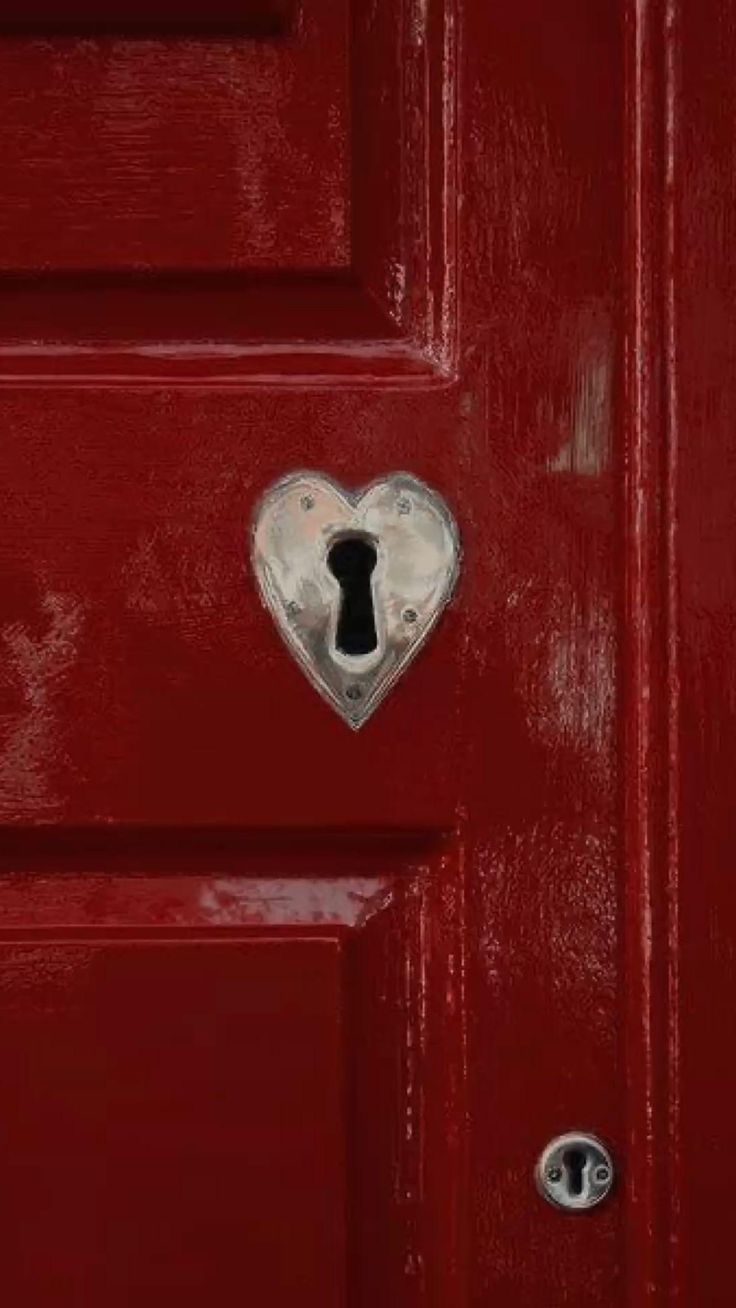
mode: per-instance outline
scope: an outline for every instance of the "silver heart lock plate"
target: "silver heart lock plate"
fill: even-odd
[[[402,472],[391,474],[352,494],[323,474],[306,471],[287,475],[268,490],[256,510],[252,534],[252,562],[262,598],[286,644],[315,688],[353,729],[363,726],[428,639],[453,592],[460,567],[460,544],[455,520],[444,500],[417,478]]]

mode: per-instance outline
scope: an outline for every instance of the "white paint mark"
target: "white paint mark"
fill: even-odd
[[[213,925],[331,925],[356,926],[384,907],[390,898],[390,882],[387,878],[367,877],[346,877],[332,879],[300,878],[278,879],[217,879],[203,888],[200,898],[200,907]]]
[[[0,635],[6,654],[10,675],[21,695],[24,708],[12,721],[0,751],[0,811],[14,818],[49,818],[60,810],[64,799],[56,793],[53,777],[63,747],[59,737],[57,698],[78,655],[78,639],[83,623],[83,606],[70,596],[49,591],[40,605],[50,622],[42,636],[34,637],[26,624],[19,622],[5,624]]]
[[[607,349],[598,352],[583,362],[578,372],[573,405],[571,435],[548,465],[552,472],[566,472],[586,476],[600,475],[609,467],[611,447],[611,353]]]

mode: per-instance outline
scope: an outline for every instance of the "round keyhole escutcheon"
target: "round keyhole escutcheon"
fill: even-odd
[[[572,1212],[586,1211],[595,1207],[608,1197],[614,1183],[615,1171],[612,1155],[604,1143],[596,1136],[581,1132],[568,1132],[551,1140],[538,1158],[535,1173],[537,1187],[544,1198],[555,1207]]]

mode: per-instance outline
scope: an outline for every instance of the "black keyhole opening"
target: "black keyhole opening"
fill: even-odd
[[[355,656],[366,654],[376,649],[378,643],[375,622],[371,577],[377,563],[377,549],[369,539],[358,535],[343,537],[332,545],[327,556],[328,566],[341,587],[342,594],[336,634],[337,649],[346,655]]]
[[[572,1195],[579,1196],[583,1193],[584,1185],[584,1175],[588,1159],[584,1151],[577,1149],[570,1149],[564,1153],[563,1161],[566,1171],[569,1190]]]

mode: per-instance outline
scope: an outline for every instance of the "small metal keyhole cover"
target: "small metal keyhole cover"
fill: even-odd
[[[552,1139],[542,1152],[537,1162],[535,1176],[538,1189],[547,1201],[558,1208],[573,1212],[589,1210],[602,1202],[610,1193],[615,1177],[613,1158],[605,1144],[596,1136],[581,1132],[569,1132]]]
[[[288,475],[269,489],[258,506],[253,523],[251,558],[261,595],[285,643],[313,685],[352,728],[360,728],[380,704],[429,637],[452,594],[459,570],[460,550],[456,521],[442,498],[417,478],[402,472],[391,474],[354,493],[346,490],[321,473],[306,471]],[[375,560],[368,582],[376,636],[364,652],[352,653],[340,647],[338,628],[344,594],[331,562],[336,544],[349,538],[369,544]]]

